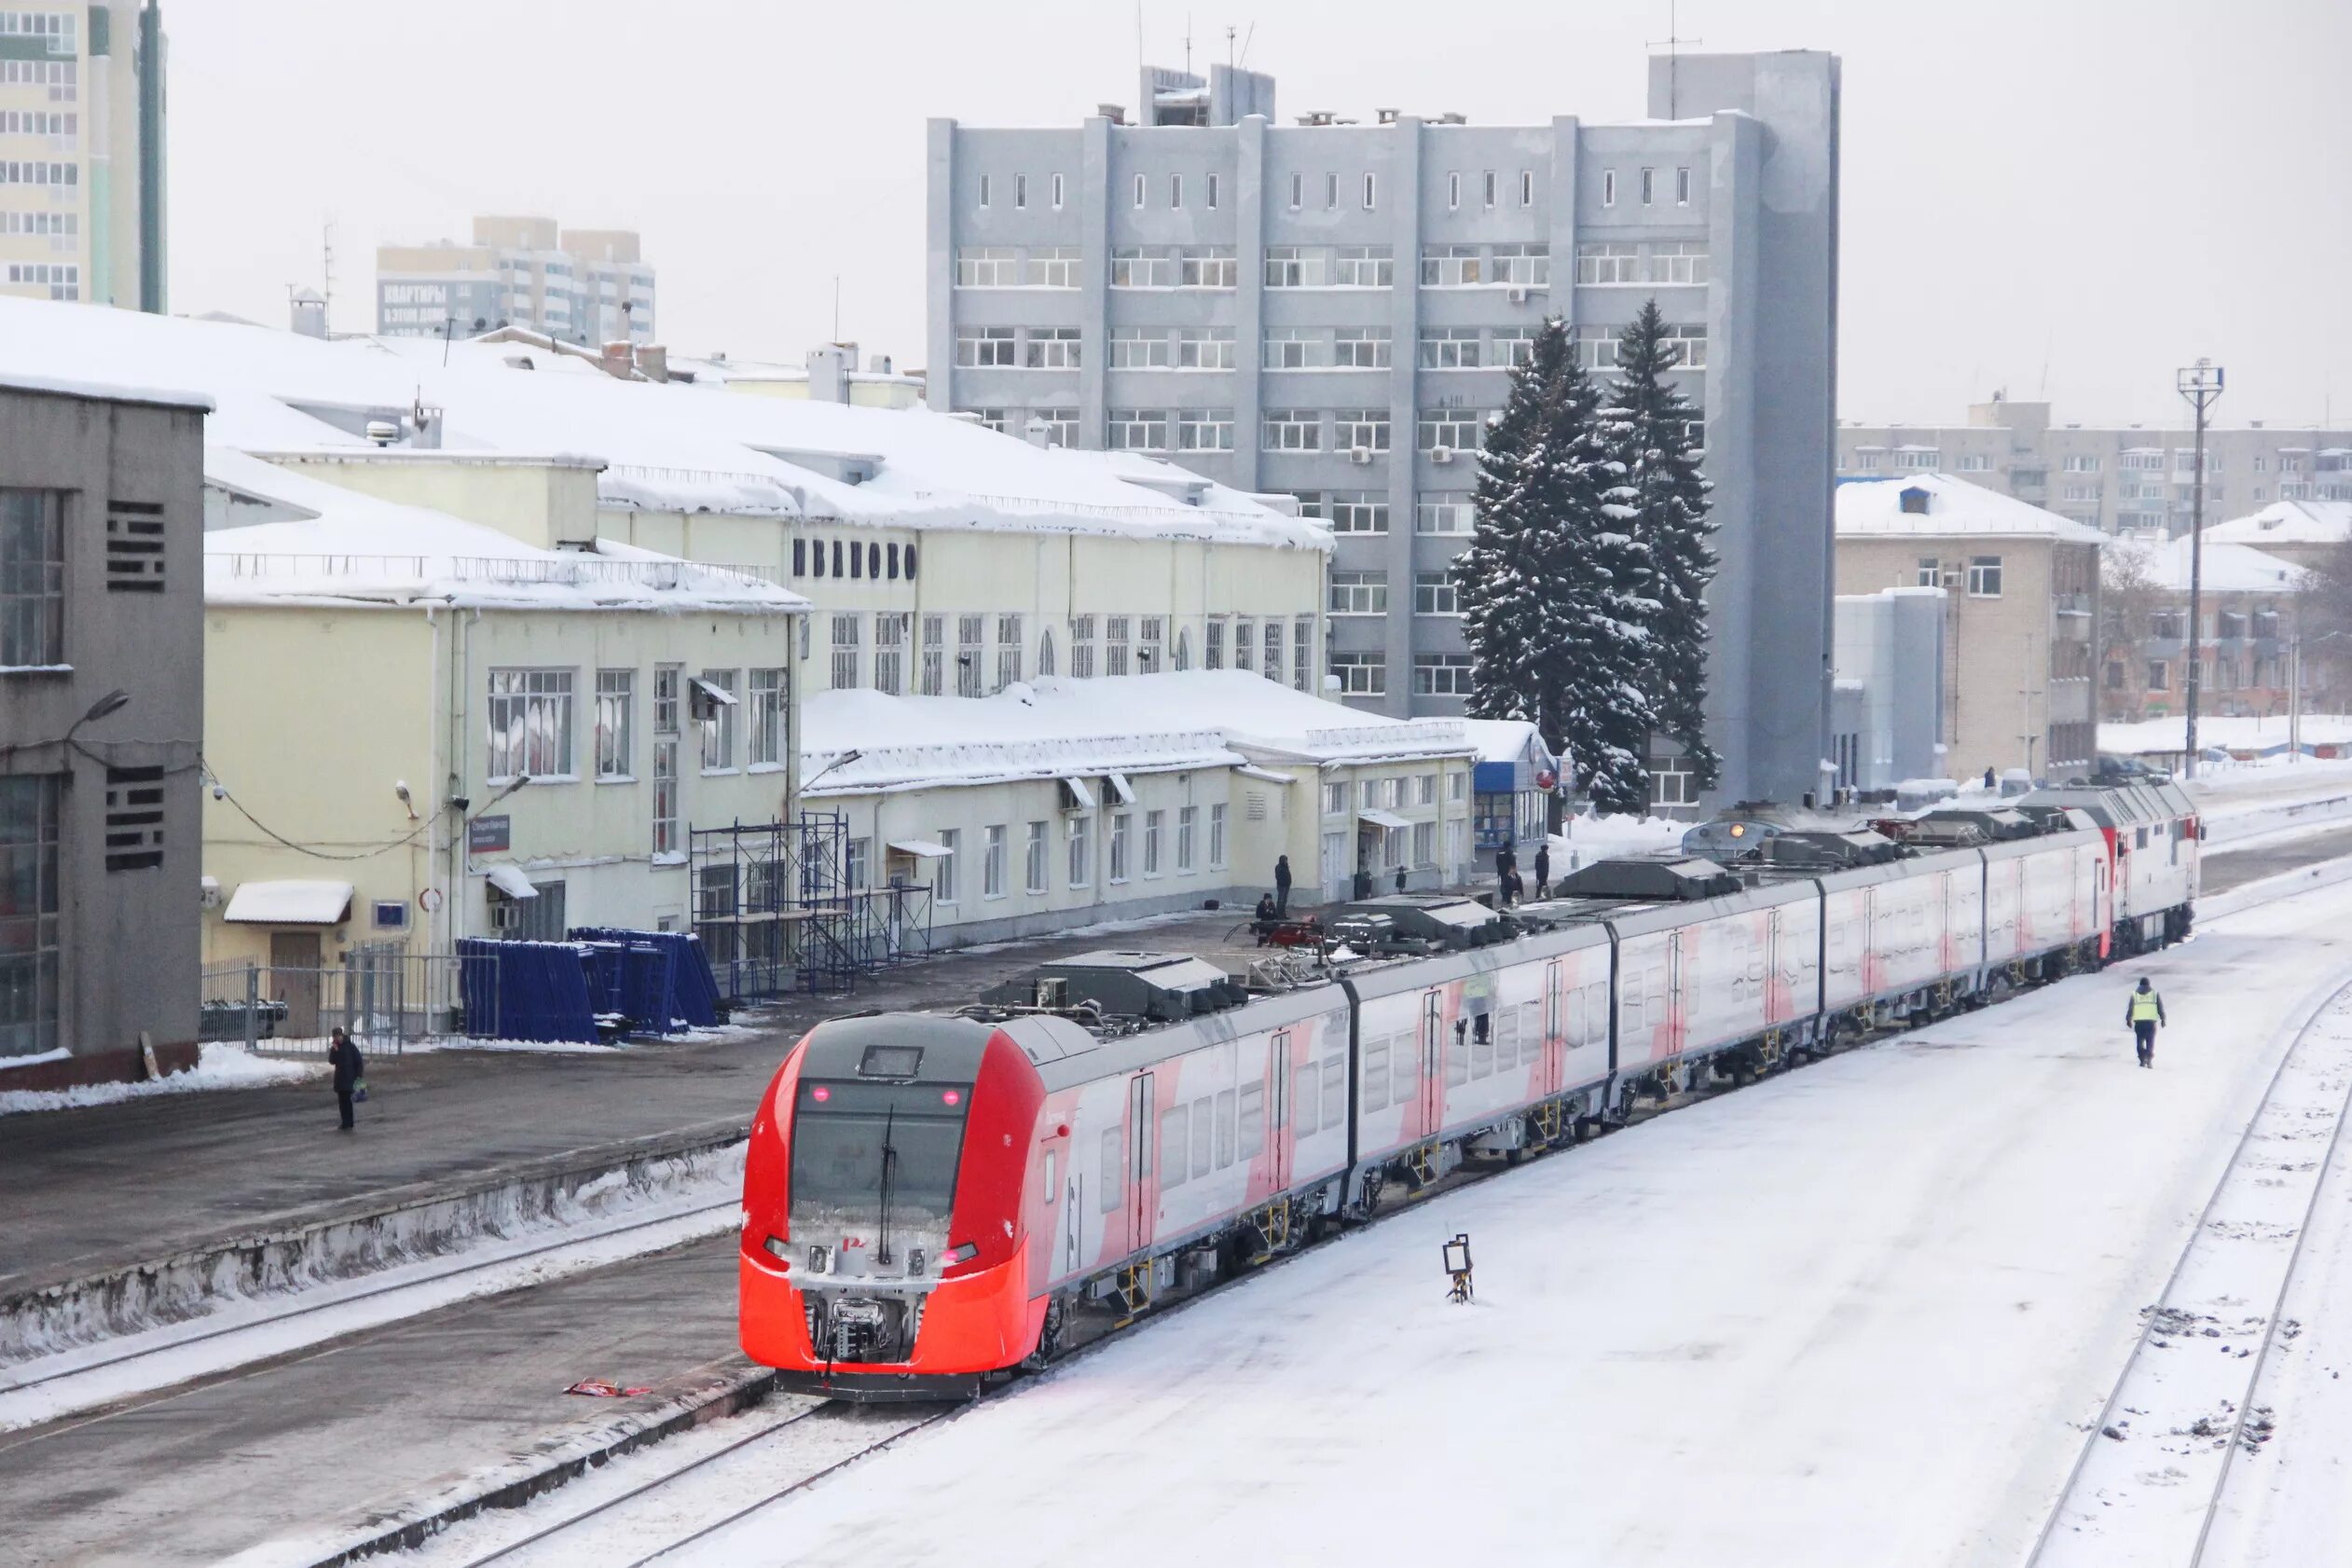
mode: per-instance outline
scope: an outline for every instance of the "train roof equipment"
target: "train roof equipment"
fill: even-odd
[[[1655,902],[1685,902],[1739,893],[1748,886],[1740,876],[1708,859],[1684,854],[1618,857],[1596,861],[1556,881],[1555,889],[1561,898]]]
[[[1324,924],[1331,941],[1362,954],[1380,956],[1460,951],[1508,940],[1521,932],[1525,923],[1470,898],[1448,895],[1406,893],[1350,901],[1330,914]]]
[[[1790,831],[1767,838],[1754,853],[1765,864],[1779,870],[1842,870],[1864,865],[1880,864],[1905,858],[1911,852],[1901,843],[1871,828],[1856,828],[1844,831]]]
[[[1217,966],[1195,956],[1127,950],[1101,950],[1052,960],[981,993],[980,1003],[997,1008],[1071,1014],[1092,1013],[1101,1019],[1167,1023],[1227,1010],[1248,1000],[1248,989]]]

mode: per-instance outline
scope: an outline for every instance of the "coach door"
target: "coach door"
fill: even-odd
[[[1292,1089],[1292,1037],[1286,1029],[1273,1034],[1270,1043],[1271,1083],[1269,1093],[1269,1170],[1273,1192],[1288,1190],[1295,1151],[1290,1135]]]
[[[1562,1038],[1564,1027],[1564,994],[1563,961],[1556,958],[1547,962],[1544,983],[1541,1093],[1547,1096],[1559,1093],[1562,1082]]]
[[[1131,1152],[1129,1175],[1129,1216],[1131,1250],[1141,1250],[1148,1245],[1155,1231],[1156,1188],[1152,1178],[1155,1167],[1155,1146],[1158,1133],[1153,1074],[1142,1073],[1134,1080],[1131,1093]]]
[[[1444,1087],[1444,1011],[1442,989],[1431,989],[1424,994],[1422,1017],[1420,1062],[1421,1075],[1419,1106],[1422,1135],[1434,1135],[1442,1125]]]
[[[1684,948],[1685,929],[1678,928],[1670,932],[1665,998],[1668,1052],[1678,1057],[1685,1047],[1688,1029],[1687,1006],[1684,989]]]

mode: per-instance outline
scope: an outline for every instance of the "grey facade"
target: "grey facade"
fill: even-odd
[[[1505,403],[1511,359],[1547,316],[1567,317],[1589,364],[1610,364],[1615,335],[1655,295],[1689,348],[1687,391],[1705,414],[1724,565],[1713,594],[1713,729],[1728,793],[1794,796],[1818,787],[1826,741],[1835,372],[1838,64],[1831,55],[1793,52],[1653,62],[1651,111],[1668,123],[1490,128],[1383,113],[1369,126],[1315,114],[1275,127],[1272,79],[1219,67],[1206,79],[1147,70],[1142,125],[1105,113],[1068,130],[972,130],[934,119],[928,145],[928,400],[1019,432],[1038,420],[1070,446],[1152,450],[1241,489],[1289,492],[1335,529],[1328,667],[1348,701],[1394,715],[1460,713],[1469,664],[1444,570],[1465,543],[1483,420]]]
[[[1999,397],[1971,406],[1964,425],[1840,424],[1836,433],[1839,472],[1851,475],[1897,476],[1905,472],[1939,472],[2040,505],[2105,532],[2185,534],[2191,528],[2195,471],[2194,432],[2181,426],[2054,424],[2048,402],[2012,401]],[[2352,501],[2352,428],[2289,425],[2254,421],[2208,427],[2204,517],[2208,525],[2247,515],[2276,501]]]
[[[1836,788],[1886,790],[1907,780],[1945,777],[1946,750],[1940,722],[1946,706],[1944,630],[1948,597],[1941,587],[1896,587],[1871,594],[1837,596],[1834,602],[1835,689],[1831,759],[1836,765]]]
[[[196,1036],[199,923],[199,752],[202,728],[201,402],[0,383],[0,1065],[61,1049],[92,1058],[136,1048],[143,1031],[159,1047]],[[130,699],[116,711],[87,718],[116,692]]]

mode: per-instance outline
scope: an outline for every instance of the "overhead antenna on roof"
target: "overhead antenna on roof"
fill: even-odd
[[[1702,44],[1703,38],[1679,36],[1677,22],[1677,0],[1669,0],[1670,25],[1668,38],[1649,41],[1647,47],[1654,48],[1663,47],[1669,53],[1669,119],[1678,119],[1678,71],[1679,47],[1685,44]]]
[[[1224,30],[1228,44],[1228,61],[1229,68],[1236,65],[1235,43],[1237,29],[1233,24],[1229,23]]]
[[[1184,69],[1187,76],[1190,74],[1192,46],[1192,34],[1191,19],[1188,11],[1186,21],[1186,29],[1184,36]]]
[[[330,319],[335,283],[334,218],[330,215],[323,226],[323,318]]]

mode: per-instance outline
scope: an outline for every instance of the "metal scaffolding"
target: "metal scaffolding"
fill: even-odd
[[[855,852],[844,815],[814,811],[794,819],[689,830],[694,931],[702,942],[723,997],[737,1001],[799,991],[818,995],[853,992],[860,975],[884,970],[930,952],[932,888],[901,881],[878,888],[868,884],[871,862]]]

